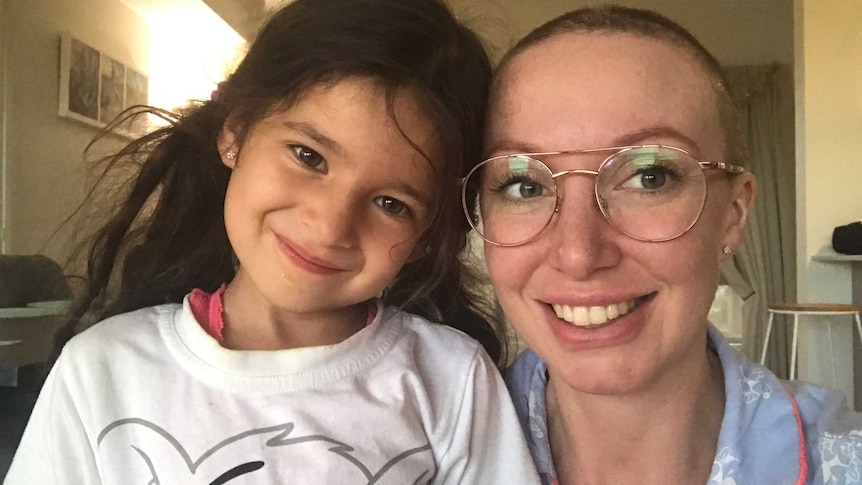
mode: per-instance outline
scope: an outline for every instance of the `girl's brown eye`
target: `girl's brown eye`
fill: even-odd
[[[292,145],[289,147],[298,162],[304,165],[317,170],[326,171],[326,160],[317,152],[307,147],[300,145]]]
[[[410,215],[411,212],[407,205],[396,199],[389,197],[380,197],[375,200],[380,207],[385,211],[389,213],[397,216]]]

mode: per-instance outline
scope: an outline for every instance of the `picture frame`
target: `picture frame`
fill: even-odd
[[[148,104],[148,94],[149,82],[146,74],[125,64],[117,59],[78,39],[68,32],[63,32],[60,37],[60,59],[59,116],[71,119],[99,128],[104,128],[126,109],[137,104]],[[145,117],[138,117],[118,127],[113,131],[126,137],[137,137],[146,130]]]

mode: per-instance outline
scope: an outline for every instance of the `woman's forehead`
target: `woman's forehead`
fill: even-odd
[[[548,137],[549,143],[578,143],[564,147],[552,146],[547,149],[588,148],[582,144],[610,141],[631,132],[667,127],[680,132],[693,139],[700,137],[724,138],[718,113],[716,92],[710,75],[691,51],[671,41],[635,34],[621,33],[580,32],[560,34],[529,47],[514,57],[501,73],[492,101],[488,138],[492,144],[495,137],[523,137],[532,140]]]
[[[530,83],[530,88],[543,87],[558,89],[560,94],[578,89],[582,86],[601,85],[607,86],[612,94],[620,95],[635,91],[642,95],[645,88],[672,90],[686,88],[696,91],[712,91],[712,78],[690,49],[669,40],[627,33],[577,32],[559,34],[536,44],[516,55],[502,72],[499,86],[503,89],[510,88],[513,83]]]

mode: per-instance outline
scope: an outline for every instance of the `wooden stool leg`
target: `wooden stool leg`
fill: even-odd
[[[855,313],[854,317],[855,317],[856,326],[859,334],[860,343],[862,343],[862,318],[860,318],[860,313]]]
[[[760,362],[761,365],[764,365],[768,347],[771,330],[773,322],[774,314],[773,312],[769,312],[769,316],[768,321],[765,338],[763,344],[762,352]],[[860,339],[862,339],[862,333],[860,333]],[[862,332],[862,329],[859,330]]]
[[[832,327],[833,323],[828,321],[826,322],[829,341],[831,360],[831,365],[833,385],[834,388],[838,388],[837,369],[836,370],[835,356]]]
[[[792,349],[790,369],[790,380],[794,380],[796,373],[796,362],[797,352],[798,334],[799,314],[794,312],[794,325],[793,330]]]

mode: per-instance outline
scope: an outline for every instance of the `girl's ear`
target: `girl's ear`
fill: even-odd
[[[411,263],[420,259],[421,258],[426,256],[431,253],[432,249],[431,245],[421,240],[414,246],[414,247],[409,257],[405,263]]]
[[[749,212],[753,207],[756,197],[756,180],[752,174],[747,171],[734,177],[731,183],[731,191],[730,206],[725,220],[719,252],[721,261],[729,258],[730,254],[734,253],[741,243]],[[731,251],[722,251],[726,246]]]
[[[237,160],[238,148],[236,132],[234,127],[228,120],[223,125],[217,137],[217,147],[222,163],[227,167],[234,170]]]

